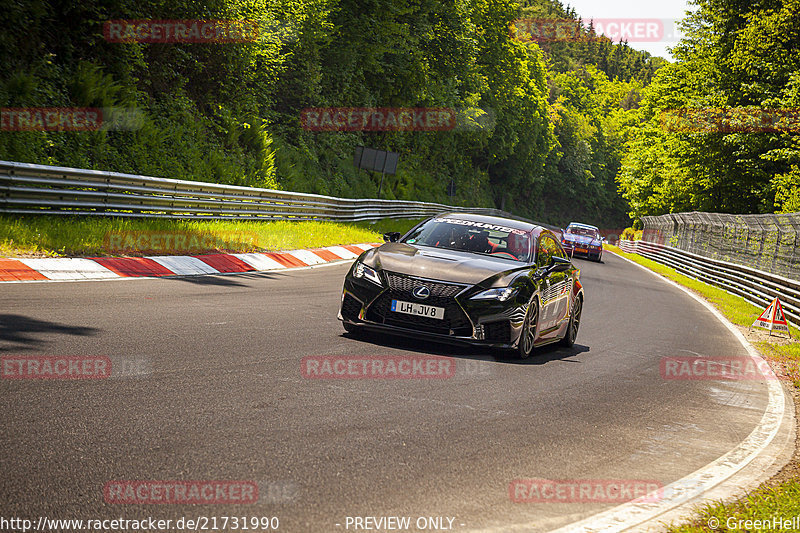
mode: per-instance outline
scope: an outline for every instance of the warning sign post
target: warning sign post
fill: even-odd
[[[786,333],[791,337],[788,324],[781,304],[777,296],[759,317],[751,326],[769,330],[770,334],[774,331],[781,331]]]

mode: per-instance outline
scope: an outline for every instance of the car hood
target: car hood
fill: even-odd
[[[601,241],[595,238],[588,236],[579,235],[563,233],[563,238],[568,241],[583,244],[599,245]]]
[[[363,260],[366,265],[383,270],[425,278],[460,283],[477,284],[492,276],[505,272],[528,268],[526,263],[496,258],[465,252],[429,247],[418,247],[402,243],[386,243],[381,246],[366,253]]]

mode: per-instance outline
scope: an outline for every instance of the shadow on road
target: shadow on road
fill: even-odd
[[[580,361],[568,359],[582,353],[591,351],[590,347],[584,345],[576,344],[569,348],[555,344],[537,348],[531,357],[525,360],[515,359],[512,354],[508,354],[505,362],[522,365],[541,365],[552,361],[563,360],[573,363],[577,363]]]
[[[4,314],[0,316],[0,343],[8,343],[23,345],[26,349],[44,344],[46,341],[40,337],[50,334],[61,334],[81,336],[87,336],[96,335],[100,330],[90,327],[72,326],[45,321],[19,315]],[[21,346],[4,346],[0,344],[0,351],[19,350]]]
[[[247,281],[269,279],[277,279],[283,276],[279,273],[271,273],[267,271],[258,271],[260,272],[238,273],[234,273],[227,275],[212,274],[191,276],[166,276],[158,279],[184,282],[202,286],[239,287],[250,287]]]
[[[532,356],[524,360],[517,359],[514,352],[467,345],[451,345],[428,340],[421,340],[408,337],[391,335],[373,331],[364,331],[353,334],[349,333],[342,333],[343,337],[386,348],[391,348],[425,354],[470,359],[490,360],[499,363],[526,365],[540,365],[551,361],[564,360],[582,353],[591,351],[589,346],[577,344],[570,348],[554,344],[537,348]]]

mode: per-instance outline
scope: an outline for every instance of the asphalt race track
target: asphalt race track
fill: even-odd
[[[604,265],[578,260],[586,293],[583,321],[575,348],[542,348],[534,359],[522,362],[469,348],[448,347],[378,336],[350,337],[335,318],[346,264],[301,270],[228,276],[66,283],[0,284],[0,355],[108,356],[121,373],[101,380],[0,380],[0,469],[0,517],[169,519],[231,516],[280,518],[279,532],[354,531],[346,517],[450,517],[453,532],[534,522],[541,531],[562,526],[614,506],[610,503],[514,503],[508,489],[513,480],[535,478],[559,480],[654,480],[666,485],[715,460],[743,440],[759,421],[768,399],[763,381],[664,380],[658,363],[666,356],[745,356],[745,350],[709,312],[684,293],[608,253]],[[108,504],[102,490],[110,480],[252,480],[261,487],[258,503],[237,505]],[[456,373],[447,379],[306,380],[301,373],[301,358],[313,355],[405,355],[431,354],[454,358]]]

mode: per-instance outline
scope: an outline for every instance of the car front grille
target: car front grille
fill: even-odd
[[[466,286],[422,280],[408,276],[387,272],[386,276],[390,287],[367,308],[367,319],[374,322],[444,335],[471,336],[473,332],[471,323],[455,299],[455,295],[462,291]],[[398,300],[445,308],[444,318],[440,320],[431,318],[394,312],[391,311],[391,300]],[[413,296],[412,289],[423,285],[430,290],[430,296],[424,300],[419,300]]]
[[[432,297],[442,297],[446,298],[453,297],[464,289],[465,285],[443,283],[425,280],[403,275],[387,272],[386,275],[390,288],[397,291],[406,292],[410,295],[413,289],[420,286],[424,286],[428,288]]]

